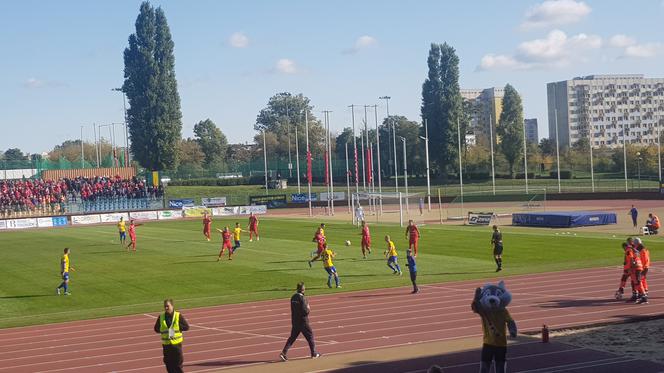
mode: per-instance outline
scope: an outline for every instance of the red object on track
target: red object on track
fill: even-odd
[[[542,342],[545,343],[549,343],[549,329],[547,325],[543,325],[542,330]]]

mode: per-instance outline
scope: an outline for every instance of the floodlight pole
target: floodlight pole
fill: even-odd
[[[300,171],[299,152],[298,137],[298,127],[296,124],[295,129],[295,139],[296,145],[295,143],[296,149],[296,168],[297,176],[298,194],[301,194]]]
[[[404,171],[405,194],[406,196],[406,210],[409,215],[409,206],[408,179],[407,164],[406,143],[406,138],[402,136],[399,136],[402,142],[403,146]]]
[[[354,110],[354,106],[356,105],[348,105],[351,109],[352,125],[353,149],[354,157],[354,166],[355,184],[356,194],[359,193],[358,169],[357,154],[357,149],[355,131]]]
[[[624,123],[622,127],[623,139],[623,148],[624,168],[624,172],[625,188],[625,192],[628,192],[628,184],[627,167],[627,163],[626,159],[627,155],[626,150],[626,143],[627,145],[626,138],[626,134],[625,125]]]
[[[525,119],[523,122],[523,133],[524,153],[524,171],[525,189],[526,195],[528,192],[528,178],[527,157],[527,149],[526,134]]]
[[[268,189],[268,183],[267,162],[266,141],[266,134],[264,128],[263,131],[263,142],[264,164],[264,175],[265,185],[266,195],[269,194]]]
[[[428,207],[428,211],[431,211],[431,200],[430,177],[430,168],[429,153],[428,124],[428,120],[425,118],[424,122],[425,126],[425,137],[423,138],[425,141],[426,164],[427,180],[427,193]]]
[[[393,122],[392,127],[392,137],[393,141],[394,159],[394,165],[395,187],[395,192],[398,193],[398,180],[397,159],[396,136],[395,128],[395,124]],[[383,96],[378,98],[386,100],[386,107],[388,131],[389,131],[390,116],[389,113],[389,100],[392,98],[389,96]]]
[[[377,173],[378,179],[379,193],[380,213],[383,214],[382,205],[382,175],[381,168],[380,149],[379,132],[379,128],[377,120],[377,105],[373,105],[375,114],[376,139],[377,149]],[[389,132],[389,126],[388,129]]]
[[[464,203],[463,184],[462,159],[461,146],[461,132],[459,119],[457,118],[458,139],[458,143],[459,165],[459,174],[460,190],[461,202],[461,206],[462,218],[463,216],[463,212],[464,208],[463,205]]]
[[[496,193],[495,177],[494,146],[493,128],[492,117],[493,116],[489,115],[489,119],[490,141],[490,147],[492,178],[492,185],[493,195],[497,194]],[[459,143],[460,141],[460,133],[459,135]],[[461,153],[460,152],[459,157],[461,157]],[[459,133],[460,131],[460,126],[459,128]],[[459,152],[461,151],[460,149]]]
[[[346,163],[347,193],[347,197],[349,213],[353,214],[352,213],[351,205],[350,178],[349,164],[348,155],[348,142],[346,142],[345,145],[345,157]]]

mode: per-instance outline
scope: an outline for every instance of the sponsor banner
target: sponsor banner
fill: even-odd
[[[194,200],[192,199],[171,199],[173,200],[169,200],[169,208],[172,208],[181,209],[185,207],[193,207],[194,205]]]
[[[7,224],[5,220],[0,220],[0,229],[5,229],[7,228]]]
[[[157,220],[158,216],[157,211],[138,211],[134,212],[130,212],[130,217],[131,219],[142,220]]]
[[[269,208],[274,208],[285,207],[287,203],[286,195],[266,195],[262,196],[249,196],[249,205],[265,205]]]
[[[332,197],[334,201],[338,201],[345,200],[345,192],[334,192],[332,195]],[[322,192],[321,194],[320,192],[320,196],[319,200],[322,201],[327,201],[328,199],[328,193],[324,192]]]
[[[471,225],[490,225],[490,224],[492,220],[495,215],[493,212],[478,212],[480,213],[469,212],[468,215],[468,224]]]
[[[228,207],[224,207],[214,208],[212,210],[212,215],[215,216],[228,216],[237,215],[239,212],[239,207],[226,206]]]
[[[180,210],[167,210],[163,211],[158,211],[158,219],[160,220],[179,219],[183,217],[182,211]]]
[[[183,209],[183,213],[185,217],[201,217],[206,213],[210,214],[210,209],[207,208],[203,206],[195,206],[193,207],[186,207]]]
[[[291,195],[291,201],[294,203],[306,203],[309,201],[308,197],[308,193],[297,193]],[[318,197],[317,193],[311,193],[311,201],[316,201],[318,200],[317,196]]]
[[[71,216],[71,220],[73,225],[84,224],[97,224],[101,222],[100,216],[98,215],[79,215],[77,216]]]
[[[48,218],[37,218],[37,223],[38,227],[53,227],[53,219],[50,217],[46,217]]]
[[[266,214],[267,212],[267,206],[265,205],[254,205],[252,206],[240,206],[239,209],[239,215],[249,215],[250,213],[259,214]]]
[[[100,221],[103,223],[118,222],[122,217],[126,222],[129,218],[129,214],[127,213],[111,213],[107,214],[100,214]]]
[[[14,219],[8,220],[6,221],[7,227],[7,229],[18,229],[33,228],[37,227],[37,219],[33,218],[26,218],[24,219]]]
[[[68,221],[67,217],[63,216],[60,216],[56,217],[52,217],[52,223],[54,227],[60,226],[64,226],[68,225]]]
[[[209,198],[202,198],[202,205],[208,207],[222,207],[226,205],[226,197],[211,197]]]

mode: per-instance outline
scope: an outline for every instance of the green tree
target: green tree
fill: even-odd
[[[180,102],[175,75],[174,45],[164,12],[160,7],[155,9],[147,2],[143,2],[135,24],[136,32],[129,37],[129,46],[124,50],[125,80],[122,88],[130,104],[127,115],[131,140],[131,150],[134,157],[142,166],[152,170],[175,168],[178,162],[178,146],[180,142],[182,124],[181,119]]]
[[[7,161],[15,161],[26,160],[27,158],[27,154],[23,154],[23,153],[20,149],[16,148],[9,148],[11,149],[7,149],[4,153],[4,160]]]
[[[438,171],[445,180],[449,173],[454,171],[451,167],[458,158],[458,141],[457,132],[461,119],[462,100],[460,94],[459,81],[459,59],[453,47],[446,43],[442,44],[431,44],[428,59],[428,76],[422,87],[422,101],[421,110],[422,120],[428,119],[430,146],[437,150],[429,155],[434,169]],[[465,136],[461,136],[461,141],[465,141]],[[466,130],[462,128],[462,135]]]
[[[336,155],[337,159],[345,160],[346,155],[346,151],[345,144],[348,143],[348,150],[349,164],[352,164],[353,154],[353,136],[351,127],[345,127],[341,133],[337,135],[335,141]],[[362,140],[359,136],[356,135],[356,140],[358,148],[358,157],[360,156],[361,148],[360,144]],[[374,134],[374,140],[375,138],[375,132]]]
[[[205,156],[205,165],[209,167],[214,164],[225,163],[226,149],[228,144],[226,137],[210,118],[205,120],[198,122],[194,127],[194,132],[196,136],[196,140]]]
[[[295,128],[297,128],[300,153],[303,158],[306,153],[305,122],[305,108],[308,112],[309,128],[309,141],[312,154],[322,156],[324,149],[324,139],[325,133],[323,125],[313,114],[309,99],[301,94],[293,95],[287,92],[275,94],[269,99],[266,107],[259,112],[254,127],[256,131],[264,130],[275,135],[278,141],[275,148],[271,148],[272,154],[282,158],[287,158],[289,153],[289,136],[294,164],[295,148]],[[256,142],[261,146],[263,144]]]
[[[510,177],[514,178],[514,168],[515,164],[523,155],[523,124],[524,122],[522,100],[517,92],[510,84],[506,84],[504,91],[504,96],[502,102],[503,107],[497,129],[497,134],[500,139],[499,149],[504,156],[508,164]]]
[[[236,144],[230,144],[227,146],[226,157],[227,161],[230,166],[237,168],[240,164],[245,164],[252,161],[253,149],[256,145]]]
[[[180,161],[178,169],[183,170],[202,171],[202,165],[205,158],[205,155],[202,149],[197,140],[189,138],[185,139],[182,139],[179,144]]]
[[[544,156],[555,156],[556,154],[556,146],[555,141],[554,141],[549,138],[542,138],[538,146],[541,154]]]

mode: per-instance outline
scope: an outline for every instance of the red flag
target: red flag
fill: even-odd
[[[324,154],[325,168],[325,184],[326,186],[329,185],[329,170],[328,157],[328,153],[326,150]]]
[[[354,149],[354,155],[355,173],[355,182],[358,183],[359,181],[359,176],[358,157],[357,147],[355,144]]]
[[[311,153],[308,148],[307,153],[307,176],[308,184],[311,185],[312,181],[312,158]]]
[[[366,159],[367,167],[367,182],[370,184],[372,181],[372,155],[371,147],[370,145],[367,149]]]

